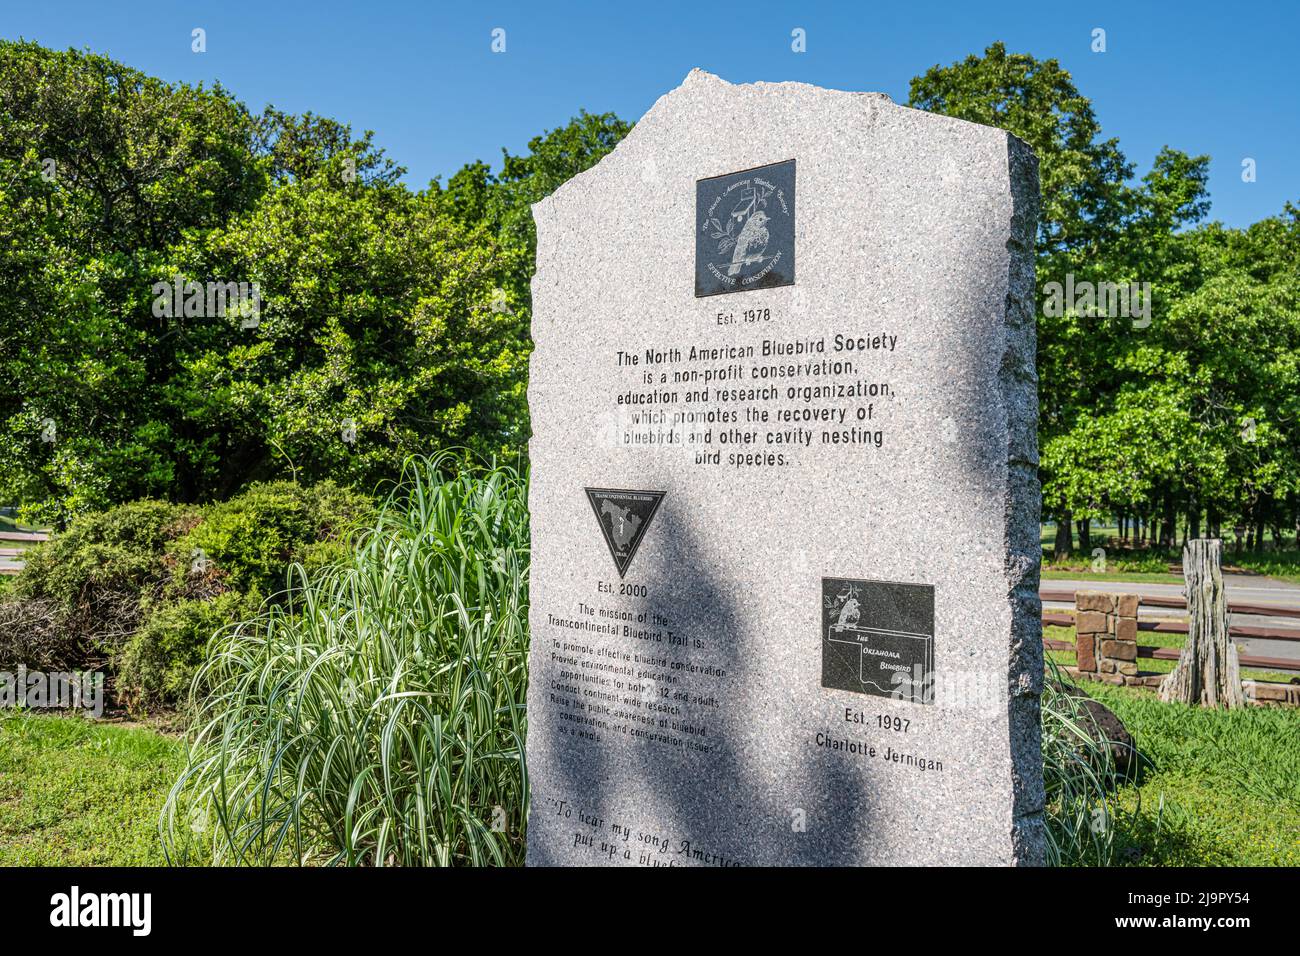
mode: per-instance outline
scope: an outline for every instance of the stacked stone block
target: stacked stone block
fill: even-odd
[[[1076,646],[1077,668],[1082,674],[1111,675],[1114,683],[1138,683],[1137,637],[1138,596],[1091,591],[1078,591],[1076,595]]]
[[[1246,700],[1250,703],[1263,706],[1300,706],[1300,684],[1292,683],[1287,684],[1266,682],[1247,679],[1242,682]]]

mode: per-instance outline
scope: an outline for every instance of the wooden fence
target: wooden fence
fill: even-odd
[[[16,575],[21,571],[24,563],[22,559],[28,547],[21,547],[3,546],[4,542],[27,545],[36,545],[49,539],[49,534],[38,532],[0,532],[0,575]]]
[[[1289,642],[1300,642],[1300,628],[1238,624],[1229,624],[1229,636]],[[1253,699],[1294,703],[1300,700],[1300,685],[1246,679],[1248,689]],[[1279,618],[1300,619],[1300,608],[1277,607],[1265,604],[1228,601],[1229,615],[1263,616]],[[1300,658],[1286,658],[1239,654],[1239,664],[1243,667],[1279,672],[1300,674]],[[1161,619],[1139,619],[1137,625],[1139,632],[1188,634],[1188,624],[1184,621]],[[1140,659],[1177,661],[1180,655],[1179,647],[1161,647],[1138,644],[1137,654]],[[1139,596],[1139,615],[1141,607],[1186,609],[1186,599],[1181,597]],[[1042,615],[1042,624],[1074,628],[1076,621],[1074,613],[1044,608]],[[1077,605],[1076,591],[1041,589],[1040,594],[1041,601]],[[1076,648],[1073,642],[1043,638],[1045,649],[1074,652]],[[1146,681],[1135,686],[1156,687],[1162,675],[1145,674]]]

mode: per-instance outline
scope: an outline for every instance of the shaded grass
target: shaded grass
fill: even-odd
[[[157,828],[157,819],[171,784],[183,764],[181,742],[144,727],[95,723],[79,716],[12,714],[0,717],[0,865],[81,866],[135,866],[164,864]]]
[[[10,516],[0,515],[0,532],[15,533],[50,532],[51,528],[37,528],[22,524]],[[9,541],[0,541],[0,547],[20,549],[31,546],[36,546],[41,542]]]
[[[1044,524],[1040,526],[1040,544],[1044,550],[1042,572],[1043,579],[1079,578],[1112,581],[1182,583],[1182,575],[1155,568],[1156,564],[1181,565],[1181,546],[1167,552],[1157,549],[1132,550],[1108,544],[1108,539],[1119,534],[1116,526],[1094,527],[1091,532],[1096,546],[1106,547],[1108,571],[1093,572],[1091,555],[1078,550],[1067,559],[1057,563],[1052,554],[1055,542],[1055,527]],[[1232,537],[1224,540],[1223,570],[1227,573],[1255,574],[1300,584],[1300,541],[1289,534],[1283,534],[1280,550],[1269,547],[1253,551],[1237,551]],[[1077,534],[1074,547],[1079,548]]]
[[[1181,575],[1169,573],[1112,571],[1103,573],[1091,571],[1087,569],[1051,568],[1044,565],[1040,574],[1043,580],[1061,579],[1076,580],[1095,580],[1099,582],[1115,581],[1120,582],[1182,584],[1183,580]]]
[[[1292,582],[1300,583],[1300,550],[1277,552],[1273,551],[1233,553],[1229,551],[1225,553],[1224,560],[1225,565],[1239,567],[1249,572]]]

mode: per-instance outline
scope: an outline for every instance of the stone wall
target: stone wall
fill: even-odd
[[[1286,684],[1258,681],[1251,679],[1242,680],[1244,694],[1249,703],[1264,706],[1300,706],[1300,684],[1290,683]]]
[[[1139,675],[1137,645],[1138,595],[1109,593],[1097,591],[1078,591],[1076,595],[1076,656],[1078,677],[1119,685],[1157,687],[1164,675]]]

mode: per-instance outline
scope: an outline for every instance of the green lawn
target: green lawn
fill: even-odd
[[[158,815],[169,788],[183,767],[181,742],[147,728],[99,724],[83,718],[48,715],[0,716],[0,865],[118,865],[131,866],[164,864],[157,832]]]
[[[35,531],[43,531],[48,533],[50,529],[48,528],[37,529],[18,522],[13,518],[5,515],[0,515],[0,532],[16,532],[29,533]]]
[[[1300,583],[1300,550],[1278,552],[1246,553],[1237,556],[1229,552],[1225,559],[1225,565],[1239,567],[1247,572]]]
[[[1152,693],[1088,683],[1086,691],[1112,708],[1126,724],[1149,763],[1139,780],[1118,790],[1117,841],[1121,862],[1133,865],[1300,865],[1300,710],[1254,708],[1228,714],[1160,703]],[[168,789],[181,767],[181,742],[147,728],[98,724],[76,717],[43,715],[0,717],[0,865],[162,865],[155,822]]]
[[[1092,571],[1086,568],[1074,568],[1060,569],[1044,567],[1041,572],[1041,580],[1048,581],[1053,579],[1094,580],[1098,582],[1141,582],[1148,583],[1183,584],[1183,577],[1172,573],[1111,571],[1102,573]]]
[[[1181,562],[1180,551],[1176,548],[1165,557],[1157,557],[1148,552],[1129,552],[1124,549],[1111,549],[1107,556],[1110,570],[1100,573],[1092,571],[1092,556],[1078,549],[1068,560],[1056,565],[1049,559],[1055,542],[1055,527],[1043,523],[1040,527],[1040,543],[1046,553],[1042,574],[1043,579],[1062,578],[1094,578],[1099,581],[1182,583],[1182,574],[1163,572],[1150,567],[1136,572],[1126,565],[1135,562],[1177,565]],[[1263,575],[1300,584],[1300,542],[1288,533],[1282,538],[1282,550],[1236,551],[1232,539],[1225,540],[1223,562],[1225,572]],[[1119,534],[1115,526],[1099,526],[1092,529],[1093,541],[1099,546]],[[1076,535],[1073,546],[1081,548]],[[1271,544],[1273,539],[1270,533],[1267,540]]]
[[[1299,866],[1300,857],[1300,710],[1250,707],[1232,713],[1162,703],[1150,692],[1086,683],[1087,692],[1114,710],[1129,730],[1149,764],[1136,783],[1118,790],[1117,846],[1121,863],[1133,865],[1228,865]]]

